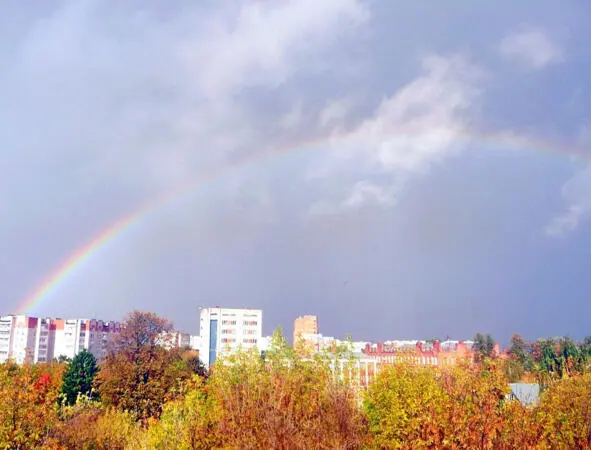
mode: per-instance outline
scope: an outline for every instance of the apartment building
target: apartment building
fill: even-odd
[[[0,363],[11,359],[18,363],[31,362],[48,362],[61,356],[71,358],[84,349],[89,350],[98,360],[106,354],[106,345],[112,335],[120,330],[120,324],[116,322],[107,322],[99,320],[79,319],[62,319],[40,318],[21,315],[0,316]]]
[[[258,347],[262,342],[262,310],[254,309],[238,309],[214,307],[216,308],[202,308],[200,314],[200,333],[201,347],[199,351],[200,357],[206,366],[213,364],[218,357],[240,349],[247,350]]]
[[[46,320],[22,315],[16,316],[4,316],[0,317],[0,362],[4,362],[11,359],[18,363],[31,362],[35,362],[40,357],[45,360],[49,346],[48,330],[45,328]],[[37,342],[42,342],[43,347],[39,346]],[[41,347],[38,352],[37,347]]]
[[[14,324],[15,318],[14,316],[0,316],[0,363],[7,361],[11,356],[11,351],[13,339]]]
[[[35,330],[35,337],[33,347],[33,362],[50,362],[53,358],[53,350],[52,327],[51,319],[47,318],[38,318]]]
[[[85,349],[91,353],[98,359],[105,357],[107,350],[107,345],[113,334],[120,331],[122,325],[118,322],[89,319],[54,319],[54,347],[53,354],[55,358],[63,357],[72,358],[81,351]]]

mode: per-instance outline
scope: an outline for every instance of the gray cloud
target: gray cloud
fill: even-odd
[[[471,334],[475,323],[503,329],[510,327],[502,311],[521,294],[507,287],[518,262],[532,266],[526,237],[551,213],[548,206],[534,209],[527,192],[556,189],[556,171],[525,152],[508,162],[461,138],[475,126],[503,123],[518,134],[526,128],[534,134],[541,129],[535,117],[517,117],[543,97],[547,111],[554,104],[552,71],[526,71],[520,75],[523,85],[535,82],[531,95],[519,86],[519,101],[504,91],[515,75],[512,64],[499,64],[498,43],[507,30],[519,30],[523,20],[532,18],[547,40],[514,39],[510,58],[530,67],[550,64],[573,50],[558,38],[561,25],[575,33],[572,11],[562,5],[539,7],[471,5],[450,13],[447,5],[435,5],[427,12],[412,1],[378,3],[355,0],[260,2],[243,0],[216,2],[84,2],[39,3],[35,9],[9,3],[0,19],[0,112],[1,128],[0,201],[0,250],[4,256],[0,272],[4,295],[11,307],[68,256],[111,223],[187,180],[205,180],[158,208],[97,253],[38,308],[43,314],[119,316],[133,307],[156,310],[194,331],[196,305],[216,304],[263,306],[269,326],[288,324],[295,314],[318,312],[325,333],[357,332],[369,338],[432,334],[433,329]],[[561,228],[583,222],[585,180],[564,189],[565,211],[575,214]],[[558,53],[549,51],[554,40],[563,44]],[[490,86],[499,105],[491,107]],[[476,23],[477,35],[462,24]],[[578,84],[564,71],[565,84]],[[488,307],[482,298],[498,296]],[[507,182],[492,173],[496,171],[510,177]],[[484,169],[474,162],[480,158],[489,165]],[[486,309],[487,317],[471,317]]]

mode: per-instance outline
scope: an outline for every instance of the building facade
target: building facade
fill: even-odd
[[[405,363],[409,364],[427,366],[436,366],[440,367],[457,365],[460,361],[472,360],[474,356],[472,341],[448,341],[443,342],[435,341],[430,342],[426,341],[389,341],[382,343],[366,344],[363,354],[367,357],[373,358],[378,365],[387,364]]]
[[[319,332],[317,316],[313,315],[305,315],[296,318],[294,322],[293,341],[293,345],[296,346],[296,344],[306,344],[311,341],[317,341]]]
[[[0,316],[0,363],[10,359],[18,363],[31,362],[49,362],[60,357],[71,358],[84,349],[89,350],[98,360],[106,354],[107,344],[113,334],[119,331],[121,326],[118,322],[108,322],[100,320],[78,319],[62,319],[40,318],[22,315]]]
[[[178,331],[162,332],[157,343],[168,349],[179,348],[191,348],[191,336],[187,333],[182,332]]]
[[[200,345],[199,353],[201,361],[208,367],[214,363],[218,357],[235,351],[239,349],[248,350],[254,348],[259,348],[262,338],[262,310],[254,309],[237,309],[217,307],[213,308],[202,308],[200,314]]]

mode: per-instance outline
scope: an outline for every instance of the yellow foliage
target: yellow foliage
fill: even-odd
[[[552,448],[591,448],[591,372],[584,375],[560,380],[552,383],[542,395],[538,415],[538,421],[542,424],[544,437]]]
[[[139,426],[134,418],[130,413],[103,406],[95,402],[82,402],[62,409],[61,423],[53,429],[53,436],[58,443],[68,449],[73,449],[120,450],[124,450],[135,437],[139,431]]]

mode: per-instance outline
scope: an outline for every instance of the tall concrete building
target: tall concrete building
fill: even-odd
[[[305,315],[299,317],[295,319],[294,323],[293,342],[294,345],[302,340],[305,341],[314,340],[318,334],[318,323],[317,316],[313,315]]]
[[[240,348],[244,350],[259,348],[262,338],[262,310],[254,309],[237,309],[214,307],[216,308],[202,308],[200,315],[200,342],[201,346],[199,350],[200,358],[208,368],[220,356],[233,352]]]

